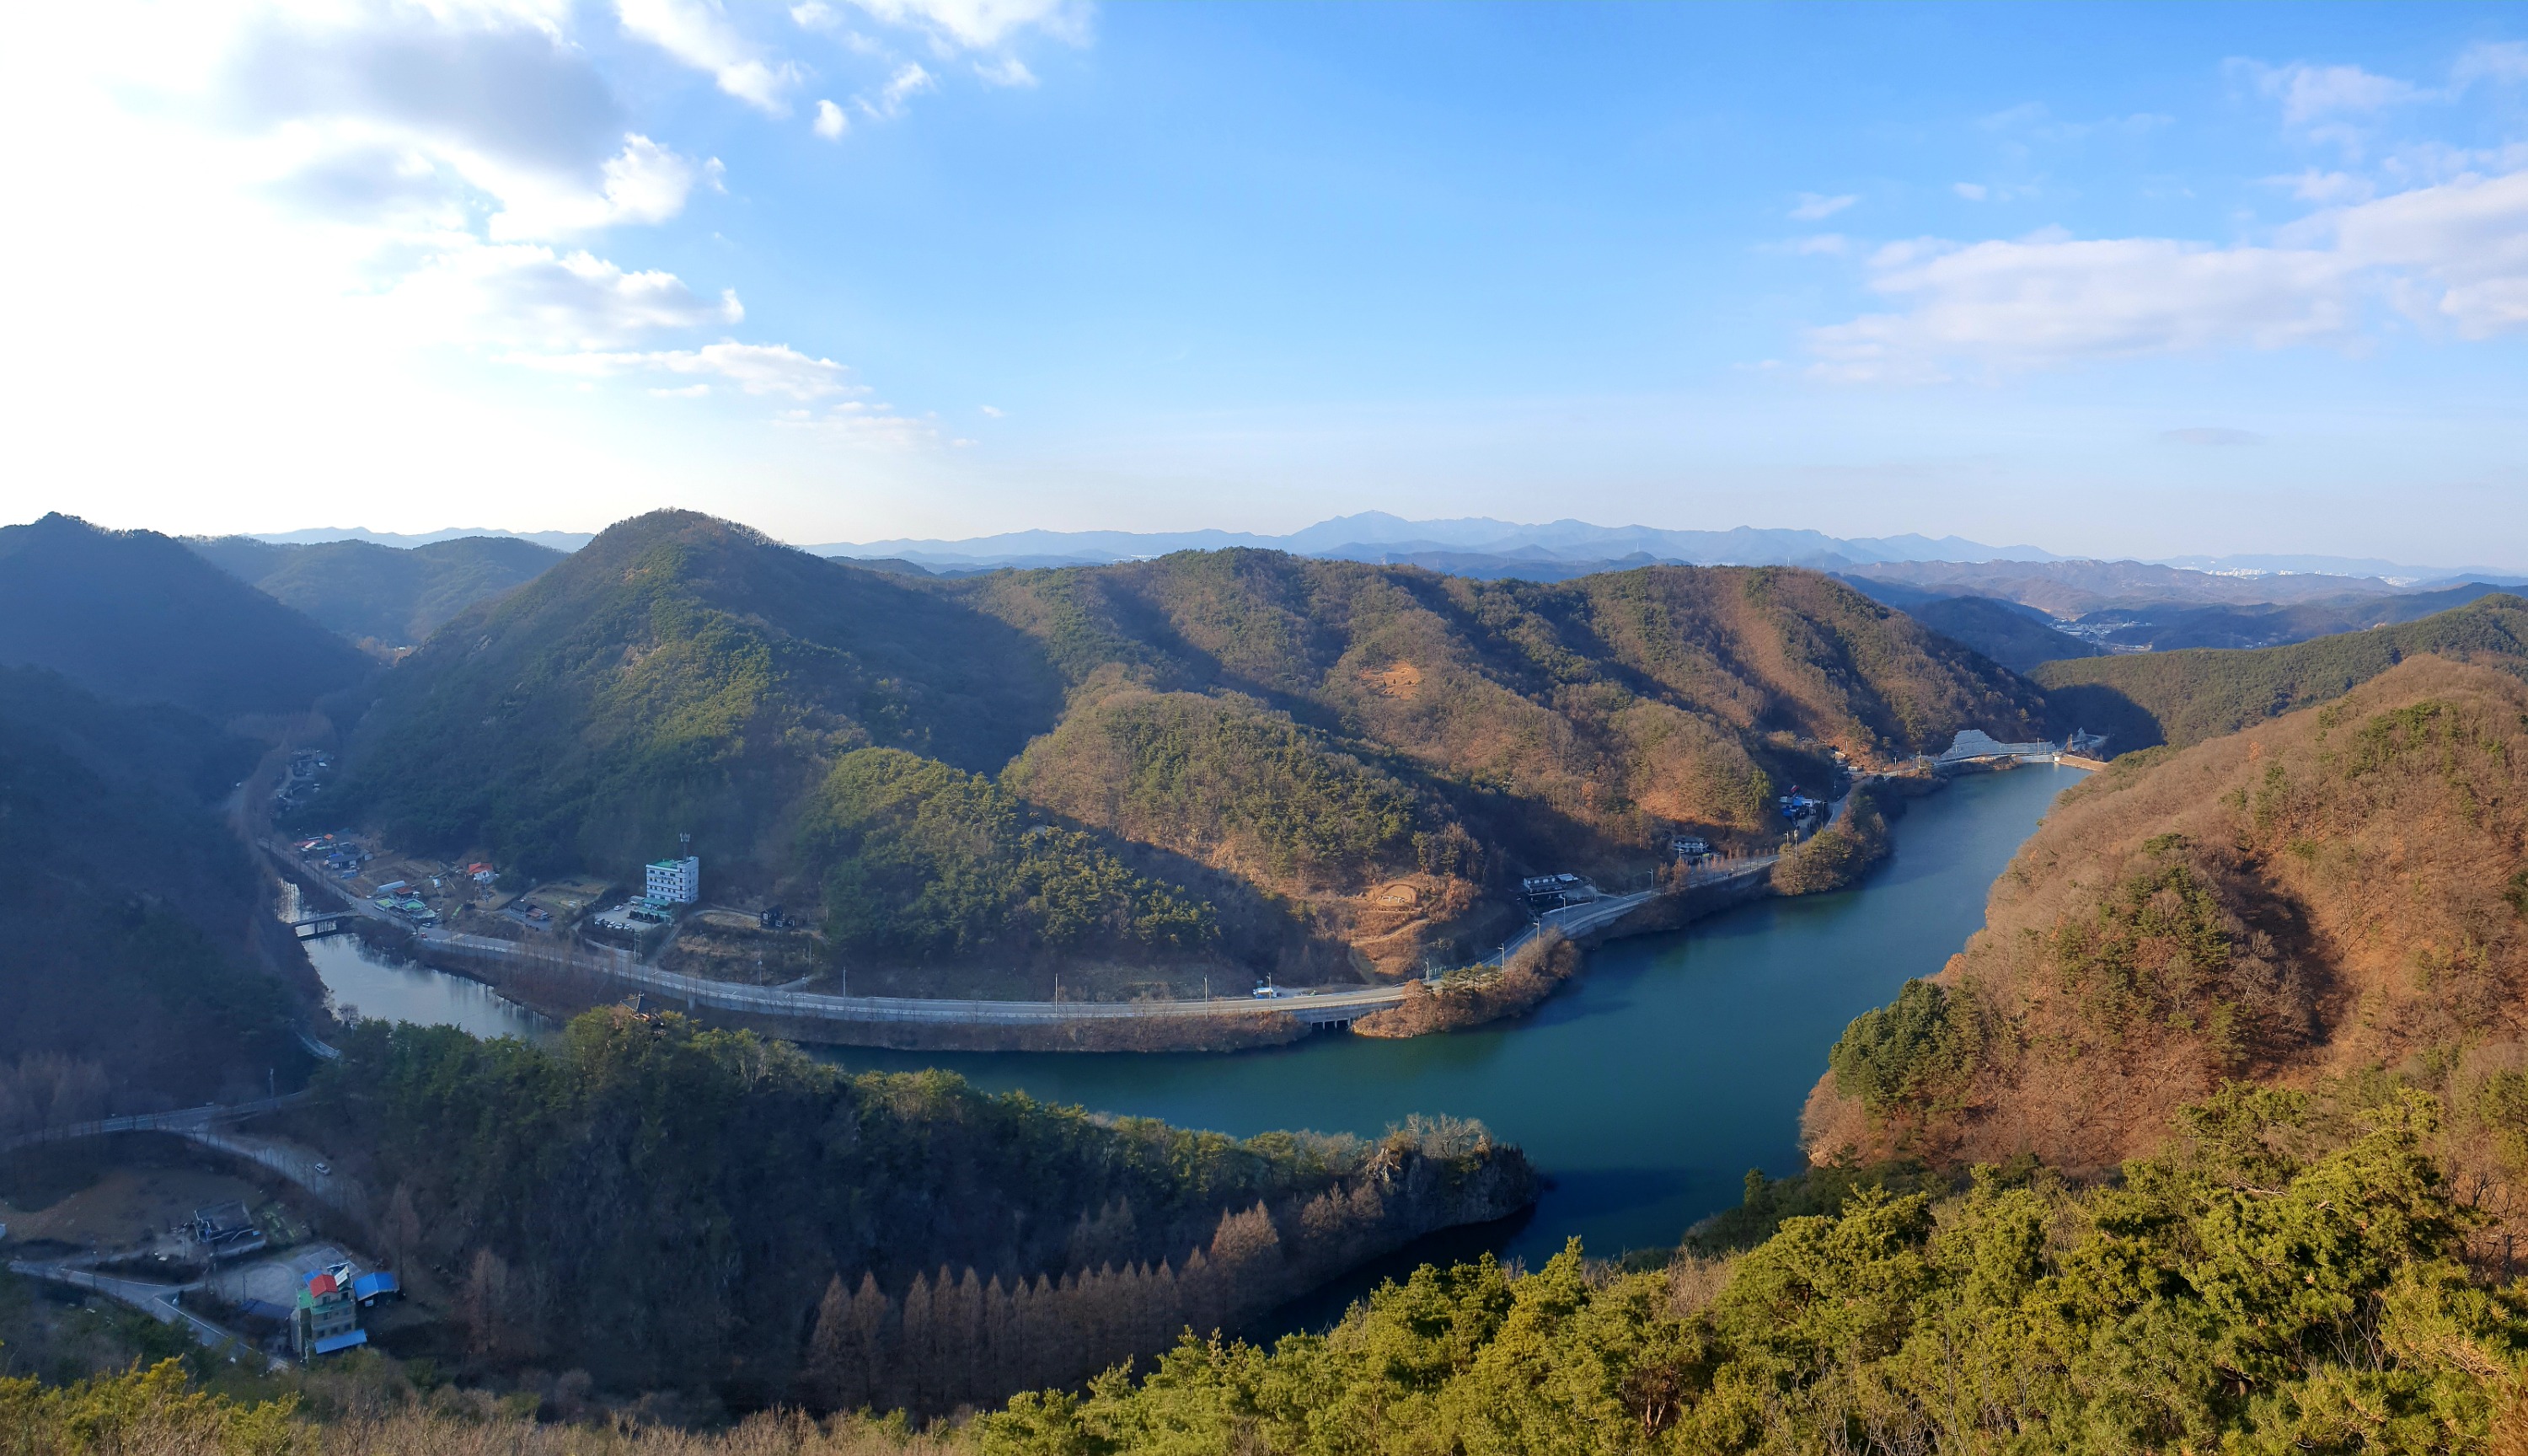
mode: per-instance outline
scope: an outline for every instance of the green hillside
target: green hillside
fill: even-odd
[[[253,767],[262,750],[173,707],[110,704],[42,670],[0,667],[0,916],[11,946],[0,970],[0,1129],[258,1092],[272,1067],[289,1074],[305,1061],[290,1029],[300,994],[270,968],[276,959],[297,955],[285,930],[262,911],[260,881],[211,806]]]
[[[2338,698],[2408,657],[2428,653],[2483,662],[2528,676],[2528,598],[2498,593],[2420,620],[2267,649],[2202,650],[2053,661],[2032,671],[2062,720],[2111,735],[2118,753],[2161,744],[2186,747],[2298,708]]]
[[[222,723],[240,715],[304,713],[322,696],[359,683],[375,666],[370,659],[305,616],[243,584],[173,540],[155,533],[105,531],[70,516],[51,514],[29,525],[0,528],[0,663],[51,668],[102,697],[120,701],[172,702]]]
[[[1468,1123],[1411,1124],[1380,1140],[1279,1131],[1244,1140],[979,1091],[948,1072],[851,1075],[776,1042],[606,1009],[581,1015],[553,1048],[476,1039],[449,1028],[363,1021],[320,1079],[317,1118],[352,1174],[416,1214],[396,1262],[408,1280],[452,1293],[473,1373],[577,1367],[610,1389],[710,1391],[741,1412],[776,1402],[934,1413],[1085,1377],[1167,1347],[1186,1326],[1235,1327],[1269,1307],[1436,1228],[1503,1218],[1533,1199],[1536,1180],[1524,1158]]]
[[[995,770],[1057,717],[1060,684],[1019,633],[888,577],[783,547],[748,530],[688,512],[662,512],[620,525],[519,591],[470,609],[391,671],[348,752],[345,785],[330,804],[380,822],[400,842],[433,849],[484,848],[534,875],[594,865],[618,874],[692,833],[721,873],[767,883],[789,865],[795,815],[840,754],[868,746],[909,749],[970,770]]]
[[[464,608],[529,582],[564,557],[562,553],[524,540],[484,537],[463,538],[403,549],[356,541],[280,546],[241,536],[186,542],[200,555],[347,639],[393,649],[416,645]]]
[[[1660,834],[1684,826],[1752,844],[1772,835],[1771,800],[1788,785],[1824,786],[1832,749],[1869,763],[1944,746],[1961,726],[2025,737],[2042,726],[2044,702],[2023,680],[1825,577],[1796,570],[1659,567],[1557,584],[1464,581],[1417,570],[1247,551],[1185,553],[1135,565],[995,573],[954,581],[879,573],[787,549],[731,524],[673,511],[622,523],[523,589],[463,614],[394,669],[349,750],[344,787],[312,814],[366,817],[411,848],[486,851],[534,874],[585,867],[619,876],[690,831],[718,887],[822,907],[831,945],[897,963],[1074,958],[1327,974],[1350,964],[1403,971],[1506,909],[1505,885],[1540,868],[1647,875]]]

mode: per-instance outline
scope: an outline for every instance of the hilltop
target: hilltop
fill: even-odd
[[[51,514],[29,525],[0,528],[0,662],[48,668],[110,700],[171,702],[222,723],[240,715],[288,715],[305,712],[324,695],[358,684],[373,668],[371,660],[307,617],[227,574],[171,538],[145,531],[108,532],[67,515]]]
[[[2487,667],[2427,657],[2406,661],[2330,702],[2186,749],[2132,754],[2069,792],[1992,889],[1985,926],[1933,981],[1910,983],[1894,1005],[1854,1021],[1811,1102],[1806,1123],[1813,1154],[1911,1152],[1941,1162],[2001,1161],[2025,1152],[2068,1170],[2100,1170],[2156,1146],[2179,1107],[2233,1077],[2297,1086],[2373,1067],[2402,1067],[2444,1091],[2460,1118],[2479,1105],[2487,1076],[2513,1075],[2528,1046],[2528,683]]]
[[[1317,977],[1410,969],[1506,910],[1504,886],[1542,867],[1646,876],[1663,831],[1690,826],[1749,846],[1768,840],[1775,793],[1831,780],[1830,750],[1866,765],[1943,746],[1961,726],[2033,737],[2046,705],[2024,680],[1824,576],[1793,569],[1655,567],[1559,584],[1463,581],[1419,570],[1242,550],[1182,553],[1153,561],[943,579],[862,570],[690,512],[663,512],[620,524],[524,588],[464,612],[393,670],[346,754],[346,783],[321,815],[359,814],[415,848],[485,850],[534,875],[586,867],[618,875],[691,832],[720,885],[822,907],[829,942],[860,964],[1102,962],[1268,969]]]
[[[2493,594],[2419,620],[2265,649],[2186,650],[2050,661],[2031,670],[2060,716],[2111,735],[2119,752],[2164,743],[2186,747],[2291,710],[2335,699],[2407,658],[2425,653],[2477,661],[2528,676],[2528,600],[2510,594]]]
[[[524,584],[563,558],[563,552],[518,538],[467,537],[400,548],[358,540],[297,545],[237,536],[191,540],[184,543],[204,558],[351,641],[389,650],[416,645],[464,608]]]

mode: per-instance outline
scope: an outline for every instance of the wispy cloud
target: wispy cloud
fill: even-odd
[[[1008,57],[992,63],[974,63],[974,74],[988,84],[1001,87],[1028,88],[1038,85],[1037,77],[1017,57]]]
[[[968,49],[986,49],[999,46],[1021,31],[1032,29],[1073,44],[1086,43],[1093,7],[1079,0],[854,0],[860,9],[882,22],[921,28],[945,43]]]
[[[1933,238],[1887,245],[1869,260],[1870,287],[1899,307],[1811,331],[1817,376],[1847,381],[1924,382],[2114,358],[2236,347],[2266,349],[2317,343],[2353,344],[2369,338],[2368,315],[2385,307],[2426,327],[2476,339],[2528,328],[2528,169],[2493,178],[2468,177],[2322,211],[2285,230],[2274,243],[2228,245],[2151,237],[2078,239],[2055,229],[2020,238],[1964,244]]]
[[[2283,120],[2291,126],[2305,126],[2343,115],[2364,115],[2426,98],[2432,93],[2405,80],[2376,74],[2354,65],[2322,66],[2298,62],[2277,67],[2249,60],[2230,62],[2233,72],[2244,78],[2261,94],[2280,103]]]
[[[778,395],[802,401],[868,392],[866,388],[853,382],[850,369],[833,361],[809,355],[784,345],[750,344],[729,340],[686,350],[629,351],[584,351],[560,354],[512,354],[506,362],[549,372],[597,379],[645,374],[707,376],[725,381],[751,395]]]
[[[733,290],[711,300],[699,295],[674,274],[657,270],[631,271],[586,252],[561,253],[532,244],[486,245],[454,240],[384,296],[416,331],[449,341],[590,349],[614,346],[654,333],[722,326],[742,321],[745,312]]]
[[[1798,221],[1817,221],[1829,217],[1854,205],[1860,200],[1855,194],[1832,195],[1805,192],[1798,195],[1800,200],[1789,210],[1788,217]]]
[[[910,97],[936,87],[935,78],[919,63],[906,63],[897,69],[873,99],[868,96],[856,97],[855,102],[866,115],[875,120],[894,120],[905,114]]]
[[[793,62],[768,60],[762,48],[749,40],[732,25],[716,0],[616,0],[617,13],[625,32],[658,46],[681,62],[711,75],[721,90],[772,116],[786,116],[790,110],[784,97],[804,77]]]

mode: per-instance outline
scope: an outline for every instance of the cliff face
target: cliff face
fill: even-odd
[[[1809,1104],[1804,1126],[1812,1156],[1919,1154],[1939,1162],[1997,1161],[2025,1152],[2071,1170],[2105,1168],[2158,1144],[2176,1108],[2233,1077],[2292,1086],[2378,1066],[2461,1081],[2518,1062],[2528,1028],[2528,685],[2487,668],[2419,657],[2328,703],[2187,749],[2131,755],[2070,792],[1991,890],[1986,924],[1936,977],[1852,1023]]]

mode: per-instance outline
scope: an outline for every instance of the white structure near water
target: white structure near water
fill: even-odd
[[[693,904],[699,902],[700,858],[688,856],[682,858],[660,860],[650,863],[646,870],[646,899],[660,904]]]

